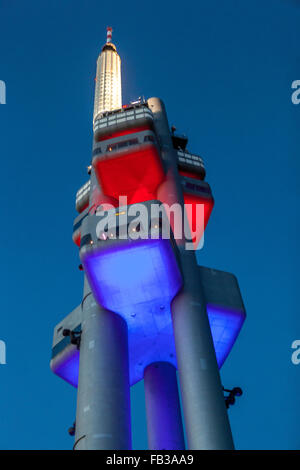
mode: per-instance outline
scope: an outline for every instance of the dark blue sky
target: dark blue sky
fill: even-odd
[[[223,384],[229,387],[239,385],[245,392],[229,412],[236,446],[243,449],[300,449],[300,367],[291,363],[291,342],[300,338],[299,290],[299,137],[300,107],[291,103],[291,82],[300,78],[299,28],[300,20],[300,2],[284,0],[226,0],[194,1],[110,2],[67,0],[38,1],[0,0],[0,78],[7,84],[7,105],[0,105],[1,207],[1,305],[0,338],[7,343],[7,365],[0,365],[0,449],[71,449],[73,441],[66,432],[75,417],[76,390],[52,374],[49,368],[53,327],[81,301],[82,275],[78,269],[78,252],[71,240],[76,190],[87,180],[85,169],[91,158],[93,96],[96,58],[105,39],[105,27],[110,24],[114,29],[113,38],[122,59],[123,103],[141,96],[160,96],[166,103],[170,123],[189,136],[189,148],[205,158],[207,177],[215,197],[215,207],[206,232],[205,247],[199,254],[199,263],[235,273],[238,277],[248,315],[247,321],[232,353],[222,370]],[[139,383],[133,390],[134,448],[146,448],[145,424],[143,416],[143,386]]]

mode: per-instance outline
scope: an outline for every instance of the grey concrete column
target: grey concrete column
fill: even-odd
[[[126,322],[118,315],[99,307],[89,289],[85,287],[85,295],[82,306],[83,312],[82,332],[80,350],[80,359],[77,402],[75,444],[75,450],[122,450],[131,449],[130,397],[128,351],[128,334]]]
[[[180,385],[188,447],[195,450],[216,449],[234,449],[233,441],[222,389],[206,308],[196,267],[195,252],[181,250],[181,257],[184,280],[184,285],[183,289],[172,302],[172,316]]]
[[[189,449],[233,449],[233,442],[227,412],[225,405],[214,348],[203,295],[201,291],[201,283],[198,272],[196,259],[194,251],[185,250],[185,239],[176,239],[179,250],[184,284],[183,289],[172,302],[172,316],[180,385],[186,431]],[[149,98],[148,104],[154,115],[154,121],[161,149],[161,154],[166,173],[166,180],[158,190],[158,198],[169,205],[178,202],[183,206],[183,194],[177,166],[177,156],[173,146],[167,116],[163,102],[157,98]],[[186,212],[182,211],[186,219]]]
[[[144,376],[145,399],[146,405],[148,443],[149,450],[184,450],[185,448],[183,429],[175,367],[167,362],[157,362],[150,365],[145,369]]]

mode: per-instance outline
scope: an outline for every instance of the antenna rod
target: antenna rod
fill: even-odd
[[[107,27],[107,43],[110,43],[112,39],[112,27]]]

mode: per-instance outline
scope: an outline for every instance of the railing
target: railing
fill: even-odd
[[[178,158],[178,162],[187,165],[191,165],[204,168],[204,163],[202,158],[201,157],[191,153],[178,150],[177,152]]]
[[[111,126],[134,120],[149,118],[153,120],[153,115],[150,109],[146,106],[138,107],[120,110],[118,113],[113,113],[95,120],[94,127],[94,132],[101,129]]]
[[[76,208],[79,212],[83,204],[84,204],[88,201],[90,189],[90,184],[91,186],[90,180],[86,183],[77,191],[76,196],[76,203],[75,201]]]

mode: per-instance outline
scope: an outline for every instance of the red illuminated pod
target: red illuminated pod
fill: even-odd
[[[94,164],[95,171],[103,193],[118,200],[120,196],[127,196],[128,200],[128,204],[142,202],[156,198],[156,191],[158,186],[164,179],[164,173],[159,154],[155,145],[147,143],[137,149],[127,149],[121,152],[116,155],[112,153],[111,158],[107,155],[108,158],[102,159],[95,159]]]
[[[196,249],[204,233],[214,205],[214,201],[212,197],[205,197],[192,195],[188,193],[184,192],[184,201],[187,213],[189,223],[192,233],[195,232],[195,237],[192,239]],[[195,224],[196,220],[197,220],[196,215],[196,204],[204,204],[204,224]]]
[[[106,154],[106,159],[102,157],[94,160],[93,164],[97,178],[101,187],[103,194],[117,201],[120,196],[127,196],[129,205],[150,200],[157,199],[157,189],[161,183],[165,180],[165,176],[158,151],[155,145],[148,143],[141,146],[136,149],[127,149],[118,153]],[[198,245],[202,237],[214,205],[214,201],[212,195],[194,195],[184,191],[184,202],[186,205],[187,214],[192,233],[195,233],[193,240],[195,247]],[[144,127],[118,132],[120,133],[107,134],[101,140],[105,140],[145,130]],[[196,204],[204,204],[204,223],[197,223],[196,212]],[[195,179],[203,179],[203,177],[198,177],[190,173],[180,171],[181,175]]]

